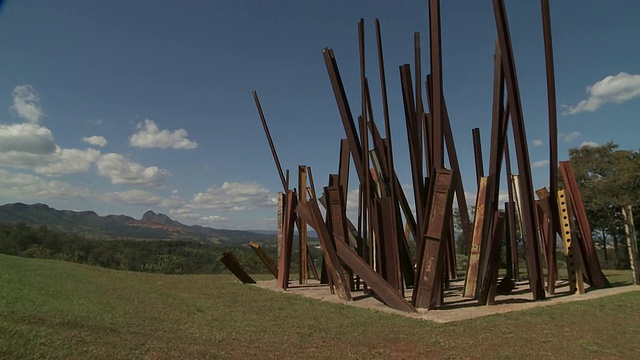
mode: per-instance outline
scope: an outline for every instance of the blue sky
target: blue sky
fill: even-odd
[[[46,203],[60,209],[93,210],[101,214],[124,214],[139,218],[147,208],[187,223],[230,229],[276,229],[274,200],[281,187],[251,94],[257,90],[283,166],[295,172],[301,163],[312,167],[317,189],[326,184],[329,173],[337,172],[339,141],[344,135],[321,52],[324,47],[333,47],[354,114],[359,114],[358,19],[365,18],[367,63],[377,123],[383,125],[375,47],[374,18],[381,22],[397,172],[409,191],[411,185],[398,66],[413,62],[413,33],[421,32],[423,72],[428,68],[428,1],[268,1],[177,1],[5,0],[0,15],[0,202]],[[625,149],[637,149],[640,130],[640,25],[640,2],[629,0],[610,2],[587,0],[579,2],[551,1],[558,106],[559,157],[564,160],[570,147],[614,141]],[[444,89],[467,192],[474,198],[475,184],[471,128],[480,127],[486,162],[489,148],[493,51],[496,34],[491,1],[442,1],[442,29]],[[548,153],[546,89],[540,10],[538,1],[506,1],[536,188],[548,185]]]

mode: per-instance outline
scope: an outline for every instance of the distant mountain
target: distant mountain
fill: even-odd
[[[7,223],[23,222],[32,225],[45,225],[65,231],[81,234],[87,237],[102,239],[127,238],[140,239],[181,240],[203,242],[232,246],[244,244],[250,241],[255,241],[265,243],[275,243],[276,237],[270,234],[263,234],[247,231],[216,229],[197,225],[189,226],[174,220],[164,214],[154,212],[150,210],[144,213],[140,220],[124,215],[114,215],[100,216],[92,211],[83,211],[59,210],[52,208],[45,204],[37,204],[29,205],[20,203],[0,205],[0,222]]]

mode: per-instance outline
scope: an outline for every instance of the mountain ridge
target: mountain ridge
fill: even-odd
[[[0,222],[11,223],[23,222],[32,225],[44,225],[98,239],[128,238],[146,240],[152,239],[173,240],[182,240],[212,243],[231,246],[239,245],[252,241],[275,243],[275,236],[248,231],[219,229],[197,225],[186,225],[172,219],[167,215],[148,210],[138,219],[124,215],[110,215],[100,216],[94,211],[89,210],[85,211],[59,210],[42,203],[38,203],[29,205],[19,202],[0,205]]]

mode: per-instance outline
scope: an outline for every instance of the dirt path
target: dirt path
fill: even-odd
[[[547,299],[543,301],[533,301],[527,282],[519,282],[511,295],[497,295],[495,305],[489,306],[479,306],[475,300],[466,299],[461,296],[463,281],[452,282],[450,290],[445,292],[444,306],[440,309],[427,311],[419,308],[417,313],[407,313],[392,309],[375,298],[360,291],[352,292],[353,301],[342,301],[336,295],[331,294],[328,286],[322,285],[315,281],[310,281],[308,285],[300,285],[293,283],[286,291],[278,290],[276,286],[276,280],[258,281],[256,286],[274,291],[303,296],[318,300],[344,304],[350,306],[372,309],[385,312],[442,323],[458,321],[507,312],[523,310],[541,306],[548,306],[562,303],[587,300],[611,295],[640,290],[640,285],[630,285],[614,287],[603,289],[587,289],[587,293],[580,295],[571,295],[566,281],[556,283],[556,294],[551,296],[547,295]],[[404,294],[406,299],[411,299],[411,289]]]

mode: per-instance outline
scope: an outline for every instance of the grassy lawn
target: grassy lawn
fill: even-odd
[[[621,358],[636,359],[640,351],[640,291],[598,299],[504,314],[444,325],[336,304],[323,303],[300,297],[286,295],[240,284],[230,275],[162,275],[116,271],[64,262],[28,259],[0,255],[0,358],[15,359],[43,358],[58,359],[119,359],[286,358],[361,358],[505,359],[528,358],[550,359]],[[614,283],[628,282],[629,273],[616,272]]]

